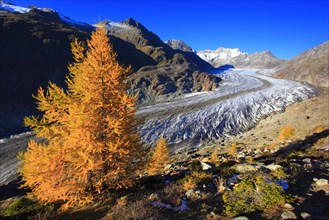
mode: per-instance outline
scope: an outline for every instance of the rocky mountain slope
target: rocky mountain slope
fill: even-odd
[[[27,115],[36,114],[35,105],[31,94],[35,94],[39,86],[45,87],[49,80],[63,87],[68,63],[73,61],[70,49],[70,42],[76,37],[81,40],[86,40],[95,27],[90,25],[74,21],[51,9],[25,8],[1,3],[0,10],[0,75],[1,79],[0,86],[1,103],[0,112],[0,137],[23,131],[22,118]],[[104,22],[103,24],[109,31],[110,42],[118,53],[118,61],[127,66],[132,66],[132,72],[128,80],[131,84],[131,93],[139,94],[139,104],[170,98],[194,91],[208,90],[216,88],[220,79],[204,72],[213,68],[213,67],[193,53],[174,50],[160,40],[160,38],[133,19],[128,19],[123,22]]]
[[[171,47],[176,50],[178,49],[179,50],[190,52],[195,52],[195,50],[194,50],[188,45],[183,41],[181,40],[172,39],[172,40],[165,41],[165,43],[169,45]]]
[[[268,50],[262,52],[258,52],[250,54],[243,52],[237,48],[219,48],[215,50],[203,50],[197,51],[197,55],[214,66],[214,67],[218,67],[227,64],[233,65],[234,67],[243,68],[255,68],[266,69],[273,68],[283,63],[284,61],[275,57],[272,53]]]
[[[195,53],[178,50],[175,50],[162,41],[157,35],[145,28],[142,24],[131,18],[117,23],[106,20],[97,24],[97,26],[104,27],[109,31],[110,39],[113,43],[114,49],[120,51],[119,56],[119,61],[132,65],[134,69],[134,73],[129,76],[128,80],[131,84],[131,91],[135,94],[139,94],[139,103],[150,103],[156,101],[169,99],[180,95],[186,93],[213,89],[218,87],[219,78],[206,74],[205,71],[210,71],[213,67],[203,60],[198,57]],[[140,62],[140,55],[134,54],[131,49],[127,44],[133,45],[139,53],[143,54],[147,60],[143,60],[144,64]],[[126,44],[114,44],[118,41],[124,41]]]
[[[80,28],[62,21],[56,13],[51,11],[31,10],[27,13],[0,12],[0,79],[0,107],[0,137],[6,136],[22,130],[22,120],[24,116],[36,113],[34,101],[31,94],[35,94],[39,86],[45,87],[49,80],[62,86],[67,72],[67,63],[72,62],[70,48],[70,42],[76,37],[82,40],[86,40],[92,27]]]
[[[282,78],[290,79],[300,81],[307,82],[314,85],[322,87],[329,87],[329,41],[327,41],[322,44],[318,46],[306,51],[292,59],[281,65],[277,69],[274,75],[275,77]]]

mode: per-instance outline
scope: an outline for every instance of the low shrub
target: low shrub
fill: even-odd
[[[191,170],[194,171],[202,171],[202,165],[200,161],[198,160],[193,160],[190,165]]]
[[[228,148],[228,153],[227,151],[228,155],[229,155],[233,157],[234,158],[236,158],[237,154],[237,144],[235,143],[233,144]]]
[[[275,178],[274,179],[278,180],[287,179],[288,175],[287,172],[286,174],[283,168],[279,168],[273,171],[271,171],[271,175]]]
[[[44,208],[44,205],[42,204],[27,198],[28,197],[22,197],[17,200],[4,211],[4,215],[7,216],[14,216],[21,215],[21,214],[34,212],[40,210]]]
[[[164,188],[160,195],[159,195],[162,202],[167,203],[168,203],[174,206],[178,206],[181,205],[181,198],[183,194],[184,190],[182,186],[175,183],[171,183]]]
[[[316,133],[320,133],[326,130],[326,128],[323,124],[322,126],[318,126],[314,128],[314,130]]]
[[[213,151],[213,152],[210,157],[210,161],[216,165],[218,165],[220,160],[219,155],[218,157],[217,151]]]
[[[199,171],[192,171],[189,175],[185,176],[180,182],[182,184],[182,188],[186,191],[195,188],[199,185],[201,185],[209,183],[212,181],[212,173],[208,173]]]
[[[118,220],[135,219],[154,219],[152,220],[164,219],[160,213],[160,212],[159,208],[155,207],[152,206],[146,198],[142,199],[140,199],[133,201],[127,201],[126,203],[122,204],[123,203],[118,203],[111,207],[110,211],[109,211],[105,217],[105,219],[114,219]]]
[[[224,177],[228,177],[234,175],[232,174],[236,173],[236,171],[234,167],[233,166],[238,162],[230,160],[232,161],[230,161],[224,162],[219,165],[218,170],[217,170],[219,175]]]
[[[289,126],[286,126],[282,128],[279,134],[279,137],[278,137],[280,141],[285,141],[292,138],[295,134],[295,129],[293,127]]]
[[[227,191],[223,194],[224,208],[225,213],[229,216],[234,216],[238,214],[247,213],[255,211],[262,211],[270,207],[280,207],[285,204],[286,198],[283,191],[281,187],[272,182],[265,181],[262,177],[258,177],[252,178],[245,179],[235,186],[232,191]]]

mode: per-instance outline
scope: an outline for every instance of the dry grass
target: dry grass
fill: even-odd
[[[225,179],[222,177],[218,177],[214,179],[214,183],[216,187],[218,193],[222,194],[223,193],[226,191],[225,183]]]
[[[313,130],[314,132],[319,133],[320,133],[326,130],[327,128],[328,130],[328,127],[324,125],[318,125],[320,126],[316,126]]]
[[[193,189],[197,187],[197,185],[196,181],[192,178],[188,178],[183,182],[182,187],[184,191],[187,191]]]
[[[234,158],[236,158],[237,154],[237,144],[235,143],[231,145],[228,149],[228,154]]]
[[[181,198],[184,192],[183,187],[177,184],[173,183],[168,185],[163,189],[163,190],[159,196],[162,202],[172,204],[173,206],[177,206],[181,205]]]
[[[210,158],[210,160],[209,161],[217,165],[219,165],[220,159],[218,155],[218,152],[214,150],[211,155]]]
[[[146,198],[140,198],[133,200],[128,200],[127,198],[119,199],[117,201],[111,208],[107,215],[102,219],[106,220],[110,220],[114,219],[118,220],[139,219],[148,219],[153,220],[164,219],[162,215],[160,213],[160,209],[151,205],[151,203],[148,198],[144,197]]]

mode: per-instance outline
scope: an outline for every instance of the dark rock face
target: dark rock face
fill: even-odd
[[[67,72],[67,65],[73,61],[69,43],[76,37],[84,42],[89,36],[94,27],[87,25],[73,25],[63,22],[56,12],[33,9],[27,13],[0,12],[0,78],[0,137],[4,137],[24,130],[22,117],[33,114],[37,114],[35,101],[32,97],[40,86],[45,88],[48,82],[51,81],[63,87]],[[110,25],[104,24],[108,29],[110,41],[114,48],[118,53],[118,61],[126,66],[131,66],[133,70],[128,79],[131,84],[131,92],[139,95],[139,104],[154,101],[165,98],[171,98],[183,93],[194,91],[204,83],[202,80],[194,81],[193,74],[197,73],[203,75],[207,74],[201,72],[211,69],[210,65],[192,53],[176,51],[161,41],[159,37],[146,29],[143,25],[132,19],[128,19],[123,22]],[[218,78],[210,76],[207,83],[214,84],[213,88],[217,86]],[[125,27],[121,29],[118,24]]]
[[[279,78],[284,78],[289,79],[306,82],[316,86],[325,87],[329,87],[329,41],[327,41],[322,44],[316,47],[306,51],[283,64],[278,67],[274,75]]]
[[[33,10],[25,14],[4,12],[0,13],[0,79],[0,93],[1,99],[0,116],[1,120],[0,125],[0,137],[6,136],[15,132],[22,131],[23,127],[22,122],[23,116],[36,113],[34,101],[32,97],[40,86],[45,87],[49,80],[62,86],[67,72],[67,65],[71,60],[70,42],[76,37],[84,41],[89,35],[86,30],[82,30],[61,21],[55,13],[51,12],[45,12],[38,10]]]
[[[199,91],[208,88],[209,90],[218,87],[219,78],[214,76],[204,77],[209,74],[204,73],[214,67],[200,58],[195,53],[179,50],[175,50],[165,43],[155,34],[133,19],[130,18],[120,23],[117,23],[106,20],[99,23],[98,26],[106,28],[109,32],[111,40],[115,49],[120,52],[118,57],[118,61],[127,65],[132,65],[133,73],[128,77],[128,81],[131,85],[130,92],[139,96],[139,104],[145,104],[162,100],[166,100],[188,92]],[[121,41],[126,43],[115,44],[115,41]],[[201,77],[195,77],[195,74],[199,74]]]

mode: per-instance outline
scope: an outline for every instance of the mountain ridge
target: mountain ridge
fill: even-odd
[[[328,82],[329,74],[329,40],[317,46],[305,51],[283,64],[278,66],[274,76],[278,78],[284,78],[289,79],[306,82],[316,86],[325,87],[329,87],[329,80]]]
[[[285,61],[276,57],[270,50],[267,50],[259,52],[251,53],[251,54],[242,51],[238,48],[230,48],[220,47],[214,50],[209,49],[201,50],[196,51],[190,46],[181,40],[172,39],[164,42],[173,48],[173,49],[178,50],[192,52],[196,53],[200,58],[206,61],[216,68],[225,65],[232,65],[239,68],[260,68],[265,69],[274,68],[281,64]]]
[[[241,51],[239,48],[225,48],[221,47],[214,50],[201,50],[197,51],[197,55],[211,64],[215,67],[219,67],[227,64],[232,65],[239,68],[259,68],[266,69],[273,68],[277,66],[283,64],[284,60],[279,59],[269,50],[262,51],[249,54],[249,53]]]
[[[191,47],[183,41],[182,40],[170,39],[172,40],[163,41],[171,47],[176,50],[181,50],[183,51],[196,53],[196,51]]]

